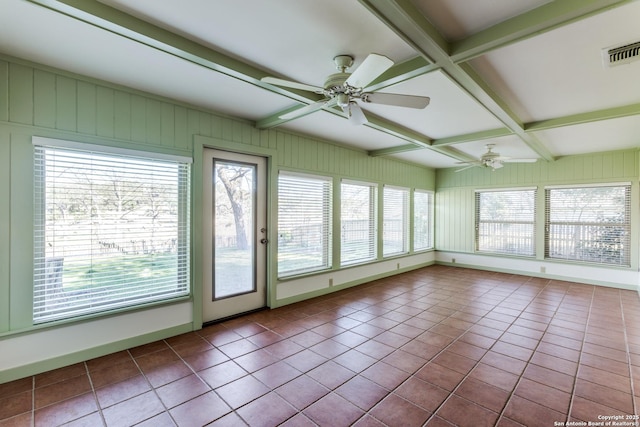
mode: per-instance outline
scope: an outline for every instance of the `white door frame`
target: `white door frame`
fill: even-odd
[[[268,239],[268,232],[260,232],[261,228],[268,230],[268,206],[267,202],[268,188],[268,165],[267,158],[258,154],[246,154],[212,148],[204,148],[202,166],[202,206],[203,210],[202,247],[202,321],[207,323],[268,306],[267,291],[268,276],[267,259],[267,250],[268,244],[261,243],[261,239]],[[259,173],[257,195],[257,203],[258,209],[254,226],[253,243],[256,250],[255,265],[256,292],[248,293],[217,300],[213,300],[213,226],[212,221],[213,191],[213,159],[219,159],[248,164],[255,164]]]

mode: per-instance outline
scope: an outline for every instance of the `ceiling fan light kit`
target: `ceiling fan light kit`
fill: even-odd
[[[337,106],[341,108],[352,124],[358,125],[367,123],[366,115],[357,102],[389,105],[419,109],[425,108],[430,103],[430,97],[373,92],[367,92],[367,86],[388,69],[394,65],[393,61],[385,56],[372,53],[351,73],[346,72],[353,65],[354,59],[351,55],[339,55],[334,58],[334,62],[339,72],[330,75],[326,80],[323,88],[273,77],[263,77],[262,81],[279,86],[304,90],[324,95],[324,99],[279,116],[283,120],[292,120],[322,109]]]

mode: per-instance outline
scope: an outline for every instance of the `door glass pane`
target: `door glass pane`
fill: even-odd
[[[214,236],[214,281],[213,298],[218,299],[255,291],[255,224],[256,166],[247,164],[218,160],[214,160],[213,230]]]

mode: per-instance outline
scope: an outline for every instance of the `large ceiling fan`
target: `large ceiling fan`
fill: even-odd
[[[455,171],[458,172],[474,167],[481,167],[490,168],[494,171],[504,166],[504,163],[533,163],[538,160],[534,158],[513,158],[502,156],[499,153],[492,151],[496,144],[486,144],[487,152],[482,155],[478,161],[457,162],[457,164],[465,164],[469,166]]]
[[[394,64],[392,60],[382,55],[371,53],[353,73],[348,73],[347,69],[352,66],[354,58],[349,55],[338,55],[333,59],[339,72],[329,76],[322,87],[305,84],[272,77],[265,77],[260,80],[264,82],[280,86],[298,89],[324,95],[325,98],[319,101],[279,116],[282,120],[291,120],[328,107],[339,106],[347,115],[352,124],[365,124],[367,120],[358,102],[366,104],[370,103],[391,105],[419,109],[424,108],[431,102],[429,97],[367,91],[367,86]]]

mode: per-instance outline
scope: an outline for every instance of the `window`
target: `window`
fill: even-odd
[[[608,264],[630,266],[630,238],[631,184],[607,184],[607,185],[575,188],[550,187],[546,189],[546,218],[545,257]]]
[[[61,147],[35,146],[34,298],[33,315],[35,324],[189,295],[190,279],[189,159],[165,160],[136,157],[130,151],[120,150],[119,154],[109,154],[91,146],[75,149]]]
[[[414,249],[416,251],[429,249],[433,248],[433,192],[428,191],[414,190],[414,218],[413,227]]]
[[[385,186],[383,196],[383,255],[388,256],[402,254],[408,252],[408,229],[408,207],[409,191],[405,188],[401,188]]]
[[[476,191],[476,250],[482,252],[527,256],[535,256],[535,207],[536,189],[517,189],[519,190]]]
[[[278,181],[278,276],[283,277],[323,270],[331,267],[332,248],[331,244],[332,210],[332,183],[331,178],[281,172]]]
[[[377,186],[373,184],[342,181],[341,187],[341,265],[347,265],[374,260],[376,256],[376,224]]]

